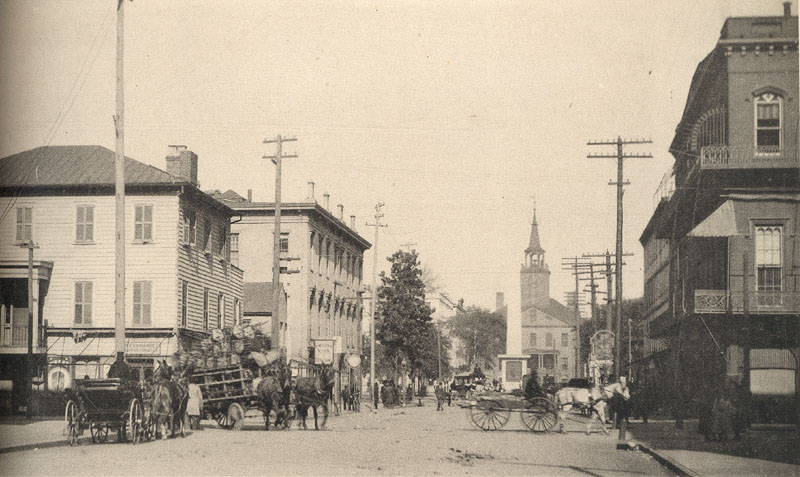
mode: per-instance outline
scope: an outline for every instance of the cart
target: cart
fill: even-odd
[[[75,387],[66,389],[68,400],[65,409],[65,431],[70,445],[76,445],[84,430],[89,429],[93,443],[106,443],[110,431],[116,431],[119,441],[138,443],[145,436],[141,390],[134,384],[123,383],[120,379],[85,379],[76,381]]]
[[[554,401],[545,397],[537,397],[527,400],[520,396],[499,393],[481,396],[476,400],[467,405],[471,422],[482,430],[489,431],[501,429],[509,420],[512,412],[519,413],[521,421],[526,428],[534,432],[546,432],[552,429],[558,422],[558,408]]]
[[[252,370],[243,367],[239,364],[201,370],[196,370],[190,378],[190,382],[197,384],[201,389],[203,396],[203,414],[212,417],[223,429],[241,430],[244,424],[245,413],[249,410],[259,408],[259,402]]]

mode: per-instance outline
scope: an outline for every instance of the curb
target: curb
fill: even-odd
[[[674,472],[681,477],[699,477],[699,474],[689,469],[673,459],[663,454],[649,444],[637,441],[630,441],[628,444],[631,449],[639,449],[651,456],[662,465]]]

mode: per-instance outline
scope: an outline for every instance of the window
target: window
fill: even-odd
[[[92,290],[93,286],[92,282],[75,282],[75,307],[74,322],[76,325],[81,324],[91,324],[92,312]]]
[[[288,253],[289,249],[289,233],[281,233],[280,244],[280,253],[283,254]]]
[[[133,325],[149,326],[151,322],[151,313],[152,281],[135,281],[133,284]]]
[[[204,220],[203,237],[203,241],[201,247],[205,253],[211,253],[211,239],[212,225],[210,220],[206,219]]]
[[[782,237],[782,226],[757,226],[755,232],[756,263],[757,273],[757,290],[769,292],[781,291],[782,287],[782,255],[781,251]]]
[[[567,347],[568,345],[568,334],[566,333],[562,333],[561,336],[561,346],[563,347]]]
[[[32,240],[32,207],[17,207],[17,215],[16,242],[28,242]]]
[[[566,371],[568,370],[568,358],[566,357],[560,358],[561,370]]]
[[[241,324],[241,315],[240,317],[241,309],[241,303],[239,299],[238,298],[234,298],[234,326]]]
[[[81,243],[93,243],[93,228],[94,206],[80,205],[76,209],[76,242]]]
[[[152,241],[153,213],[153,205],[135,205],[135,212],[134,240],[138,242],[147,242]]]
[[[184,210],[183,223],[183,243],[187,245],[194,245],[196,242],[196,215],[195,211],[189,210]]]
[[[224,226],[220,226],[218,232],[218,239],[215,245],[215,254],[220,257],[224,259],[227,240],[227,234],[226,230]]]
[[[316,242],[315,233],[313,230],[310,234],[309,252],[310,256],[309,261],[309,271],[313,273],[314,267]]]
[[[223,328],[223,320],[225,301],[223,292],[218,294],[216,317],[216,328]]]
[[[535,348],[537,345],[537,337],[536,333],[530,333],[530,346],[531,348]]]
[[[546,334],[546,347],[552,347],[554,346],[553,337],[552,333],[548,332]]]
[[[181,326],[185,327],[187,326],[188,310],[188,282],[185,280],[181,280]]]
[[[781,97],[773,93],[764,93],[755,98],[756,118],[756,126],[755,137],[757,153],[764,154],[776,153],[780,152],[781,144]]]
[[[230,263],[238,267],[239,265],[239,233],[230,233]]]
[[[209,292],[208,288],[204,288],[203,309],[203,330],[208,332],[209,326]]]
[[[543,355],[542,356],[542,367],[546,369],[555,369],[555,355],[551,354],[545,354]]]
[[[528,368],[533,370],[535,369],[539,369],[540,367],[540,355],[538,354],[532,354],[528,360]]]
[[[318,269],[321,276],[322,273],[322,267],[323,245],[323,238],[321,235],[319,238],[319,245],[317,249],[318,257]]]

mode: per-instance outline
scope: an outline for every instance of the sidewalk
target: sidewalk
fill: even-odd
[[[0,453],[4,453],[13,451],[65,445],[69,445],[65,436],[61,435],[64,429],[64,420],[45,420],[28,422],[24,419],[16,419],[14,420],[6,420],[0,421]]]
[[[641,449],[650,454],[680,475],[800,475],[800,439],[795,431],[751,430],[739,441],[723,442],[707,442],[702,435],[697,432],[698,420],[685,421],[683,430],[676,430],[674,421],[668,420],[647,423],[632,422],[629,428],[629,436]]]

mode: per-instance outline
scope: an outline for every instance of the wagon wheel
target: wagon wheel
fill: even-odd
[[[499,402],[491,400],[482,400],[475,405],[470,407],[470,417],[474,425],[484,430],[497,430],[501,428],[508,422],[510,415],[510,411],[502,406]]]
[[[108,438],[109,428],[106,423],[90,423],[90,432],[92,439],[92,443],[102,443],[106,442]]]
[[[230,423],[228,417],[228,413],[219,411],[215,412],[213,416],[218,425],[223,429],[230,429]]]
[[[233,430],[238,431],[242,429],[244,424],[245,413],[243,408],[240,403],[234,402],[229,406],[227,414],[227,419],[229,428]]]
[[[135,398],[131,400],[128,417],[127,428],[130,433],[130,436],[123,432],[129,442],[136,444],[140,442],[144,434],[143,421],[143,414],[141,404],[139,400]]]
[[[79,418],[76,404],[73,400],[69,400],[65,408],[65,431],[67,436],[67,440],[72,447],[77,444],[80,427]]]
[[[550,400],[546,398],[536,397],[531,400],[529,406],[521,410],[520,417],[523,424],[530,430],[537,432],[544,432],[548,431],[554,427],[558,420],[558,413],[555,404]]]

